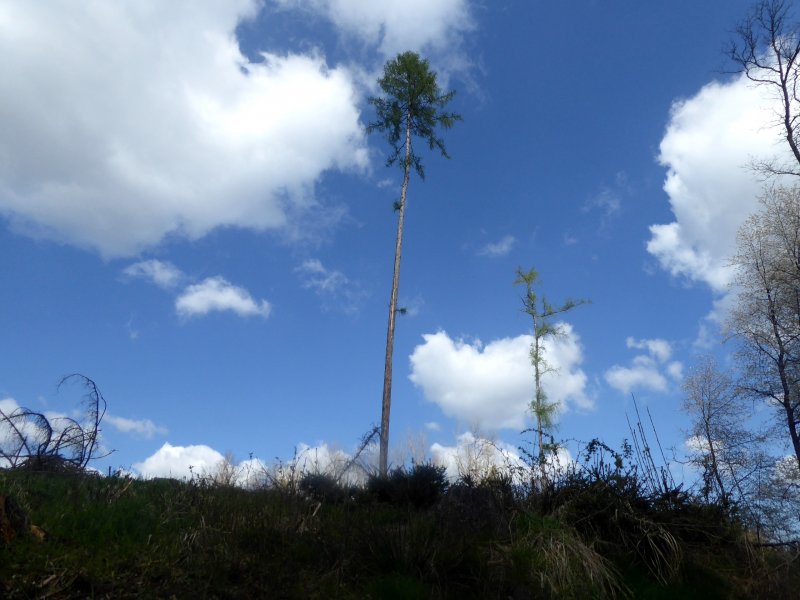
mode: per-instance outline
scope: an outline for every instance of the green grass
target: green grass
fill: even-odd
[[[272,488],[250,491],[203,482],[145,481],[119,477],[0,470],[0,494],[10,495],[50,537],[45,543],[26,536],[0,549],[0,597],[9,598],[406,598],[703,598],[795,598],[800,587],[800,576],[789,551],[749,547],[739,525],[685,497],[679,504],[658,503],[642,496],[635,486],[577,479],[559,484],[546,497],[510,487],[505,481],[449,487],[431,479],[432,490],[407,493],[410,481],[397,474],[398,493],[383,493],[383,501],[367,491],[313,495]]]

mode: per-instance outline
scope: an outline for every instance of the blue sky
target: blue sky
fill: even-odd
[[[729,295],[727,262],[739,224],[755,209],[761,184],[746,167],[752,158],[783,153],[771,123],[774,99],[732,74],[722,51],[750,1],[696,2],[401,0],[244,0],[83,2],[4,0],[0,10],[0,282],[0,402],[55,414],[73,411],[77,397],[55,390],[61,376],[78,371],[95,380],[109,402],[102,443],[115,452],[97,466],[129,468],[146,475],[186,474],[187,465],[212,465],[221,452],[237,458],[289,459],[297,446],[348,452],[380,416],[383,363],[400,170],[384,166],[387,144],[363,131],[373,115],[367,101],[387,58],[411,49],[429,58],[444,87],[458,91],[452,106],[464,119],[444,135],[452,160],[424,153],[427,177],[410,183],[399,301],[410,310],[397,326],[391,440],[395,462],[414,444],[445,463],[471,431],[513,448],[524,443],[533,378],[527,355],[530,325],[520,310],[521,289],[512,285],[517,267],[538,269],[544,293],[554,301],[576,296],[593,302],[566,315],[563,336],[547,349],[556,373],[547,383],[550,396],[562,404],[558,437],[582,440],[600,437],[614,446],[629,435],[624,414],[632,412],[631,393],[652,411],[663,443],[682,452],[687,421],[680,412],[681,380],[699,352],[728,353],[717,334]]]

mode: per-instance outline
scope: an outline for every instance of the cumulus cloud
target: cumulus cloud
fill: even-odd
[[[300,278],[304,288],[313,290],[322,300],[323,309],[327,310],[336,309],[349,314],[355,314],[360,310],[367,295],[358,283],[352,281],[341,271],[326,268],[319,259],[307,259],[295,271]]]
[[[146,439],[151,439],[156,435],[163,435],[167,433],[167,429],[162,426],[157,425],[152,421],[148,419],[143,419],[139,420],[122,417],[106,413],[102,422],[109,424],[122,433],[130,433],[136,436]]]
[[[464,422],[491,429],[509,428],[519,430],[525,426],[534,389],[533,370],[530,361],[530,348],[533,336],[526,335],[492,341],[484,347],[480,342],[471,343],[450,338],[446,332],[423,335],[424,342],[416,347],[410,357],[412,382],[421,388],[426,398],[440,407],[446,415]],[[545,341],[544,355],[549,365],[555,370],[544,375],[542,382],[549,399],[560,404],[563,410],[569,403],[582,409],[588,409],[593,405],[586,393],[587,378],[580,366],[583,359],[579,337],[570,324],[559,323],[563,336]]]
[[[635,388],[647,389],[662,392],[667,390],[667,381],[660,371],[654,360],[646,356],[638,356],[633,361],[632,365],[627,367],[616,365],[610,368],[605,374],[606,381],[613,387],[628,395]]]
[[[776,99],[769,86],[755,86],[742,75],[726,83],[713,82],[705,86],[694,97],[674,102],[668,126],[660,145],[659,162],[669,170],[664,185],[675,219],[672,223],[651,225],[647,250],[673,275],[708,284],[715,292],[724,293],[733,277],[727,261],[735,249],[736,232],[747,216],[757,210],[763,182],[749,167],[753,162],[783,158],[786,152],[775,124]]]
[[[15,456],[20,448],[20,442],[19,437],[8,423],[7,418],[15,414],[20,408],[16,400],[10,397],[0,398],[0,411],[5,417],[0,424],[0,468],[7,468],[12,466],[11,462],[5,455]],[[27,428],[24,432],[25,435],[35,435],[36,431],[30,427],[26,421],[23,425]]]
[[[445,467],[447,476],[453,480],[467,475],[479,480],[484,479],[493,472],[499,472],[511,475],[518,475],[520,470],[525,468],[525,464],[516,448],[508,444],[481,437],[476,437],[472,432],[465,432],[457,437],[455,446],[446,446],[436,443],[431,446],[430,451],[434,464]]]
[[[130,265],[123,270],[123,274],[127,277],[132,278],[141,278],[149,281],[164,289],[171,289],[181,282],[184,278],[184,274],[176,267],[171,263],[153,259],[151,260],[140,261]]]
[[[499,241],[495,243],[489,243],[479,249],[477,253],[480,256],[493,257],[491,258],[506,256],[512,249],[516,242],[516,238],[511,235],[506,235]]]
[[[240,52],[235,35],[237,24],[257,14],[258,0],[169,1],[129,0],[111,3],[58,1],[46,3],[6,0],[0,18],[0,94],[4,99],[0,112],[0,211],[19,231],[96,249],[107,257],[131,255],[159,243],[167,235],[197,239],[220,225],[262,229],[290,228],[297,216],[311,214],[313,184],[324,171],[364,169],[369,160],[359,117],[359,92],[347,68],[328,66],[320,55],[264,54],[252,63]]]
[[[409,50],[419,51],[425,49],[441,50],[458,46],[462,35],[474,27],[470,13],[468,0],[382,0],[378,3],[374,0],[277,0],[278,5],[303,8],[325,15],[340,31],[356,37],[366,44],[378,47],[379,51],[386,56]]]
[[[661,339],[645,339],[637,340],[631,336],[626,339],[626,347],[635,349],[646,350],[661,363],[668,361],[672,354],[672,349],[671,345],[668,341]]]
[[[177,313],[182,317],[202,316],[214,311],[230,311],[242,316],[258,315],[267,318],[271,311],[271,304],[265,300],[255,301],[247,290],[232,284],[220,276],[209,277],[198,283],[189,285],[178,294],[175,303]],[[168,291],[174,290],[177,284],[190,279],[172,263],[155,260],[145,260],[130,265],[123,270],[124,277],[145,279]],[[138,335],[128,322],[130,338],[135,339]]]
[[[691,436],[684,441],[684,446],[687,451],[693,454],[699,454],[701,455],[710,454],[711,448],[707,438],[695,435],[696,436]],[[718,449],[722,447],[722,442],[718,440],[713,440],[713,445]]]
[[[635,389],[646,389],[659,392],[667,391],[670,380],[679,382],[682,378],[683,366],[680,361],[670,361],[673,352],[671,344],[667,341],[662,339],[636,339],[632,337],[627,337],[626,344],[629,349],[645,350],[648,354],[641,354],[634,357],[629,366],[614,365],[604,373],[604,377],[607,383],[623,393],[628,394]]]
[[[267,319],[271,311],[271,304],[265,300],[256,301],[247,290],[232,284],[220,276],[206,278],[200,283],[188,286],[184,292],[177,298],[175,304],[178,314],[183,317],[203,316],[213,311],[231,311],[240,316],[260,316]]]
[[[252,458],[239,462],[235,467],[235,474],[234,483],[241,487],[248,489],[256,489],[265,486],[269,481],[270,469],[268,465],[258,458]]]
[[[430,447],[433,464],[445,467],[447,476],[452,480],[467,476],[479,481],[494,474],[502,474],[510,477],[518,483],[530,482],[530,468],[520,454],[518,448],[504,442],[481,437],[469,432],[458,435],[455,446],[446,446],[436,443]],[[549,454],[546,459],[548,470],[566,469],[573,464],[572,455],[564,448],[559,448],[555,454]]]
[[[310,446],[304,443],[302,443],[297,446],[296,453],[295,464],[298,470],[303,473],[325,473],[338,474],[349,462],[352,456],[340,449],[334,449],[329,447],[327,443],[322,443],[316,446]]]
[[[179,479],[192,477],[193,474],[198,475],[212,474],[217,470],[224,459],[223,455],[209,446],[204,445],[174,446],[167,442],[155,453],[143,461],[133,465],[133,469],[142,476],[146,478],[161,477],[167,477]]]
[[[11,414],[13,412],[19,408],[19,406],[15,399],[8,397],[0,399],[0,411],[7,415]]]

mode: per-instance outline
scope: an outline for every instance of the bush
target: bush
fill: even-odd
[[[320,473],[308,473],[302,476],[299,485],[299,489],[304,493],[316,500],[334,503],[343,502],[348,496],[348,490],[342,487],[339,483],[332,475]]]
[[[448,487],[448,483],[445,473],[445,467],[434,465],[430,463],[415,464],[409,471],[403,468],[394,469],[387,478],[375,475],[370,476],[367,482],[367,494],[379,502],[389,502],[400,505],[409,505],[417,509],[424,509],[433,506],[442,498]]]

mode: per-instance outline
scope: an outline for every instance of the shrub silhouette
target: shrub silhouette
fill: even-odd
[[[424,509],[433,506],[442,498],[448,487],[448,482],[445,473],[445,467],[435,465],[431,463],[414,464],[411,469],[399,468],[392,470],[388,477],[381,477],[377,475],[370,476],[367,482],[367,493],[374,499],[380,502],[389,502],[399,505],[408,505],[418,509]]]
[[[97,453],[99,447],[100,425],[106,411],[106,401],[93,380],[81,374],[73,374],[62,378],[58,386],[58,390],[70,383],[78,382],[85,391],[82,401],[84,413],[81,421],[65,416],[47,418],[45,414],[22,407],[7,413],[0,410],[0,467],[3,463],[12,468],[22,468],[33,471],[64,472],[82,472],[86,470],[90,461],[100,458]]]
[[[345,489],[332,475],[324,473],[308,473],[303,475],[300,481],[299,486],[300,491],[306,494],[315,500],[333,503],[338,503],[342,502],[349,497],[349,490]]]

